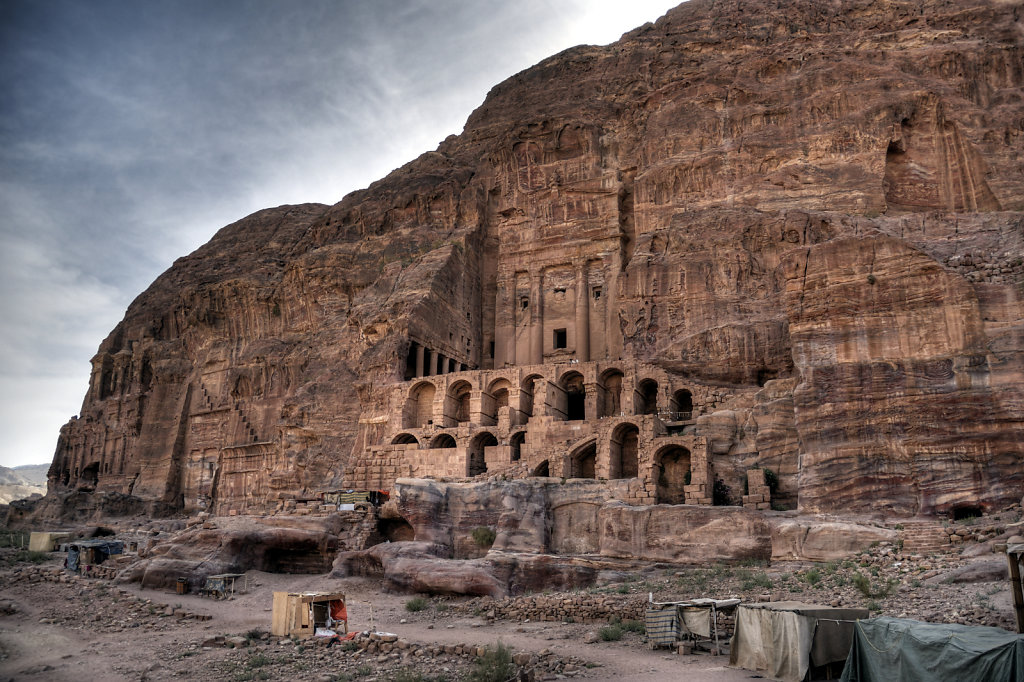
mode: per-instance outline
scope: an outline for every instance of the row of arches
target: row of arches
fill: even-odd
[[[499,445],[498,438],[492,433],[488,431],[483,431],[474,435],[467,444],[467,476],[475,476],[487,472],[486,453],[485,448]],[[458,443],[455,437],[449,433],[441,433],[432,437],[426,444],[427,449],[453,449],[458,447]],[[508,444],[511,452],[511,462],[520,461],[522,448],[526,434],[525,430],[520,430],[510,435]],[[392,444],[398,444],[422,446],[421,441],[413,434],[404,432],[396,435],[392,440]]]
[[[667,421],[688,421],[693,415],[693,395],[688,389],[678,389],[667,398],[667,405],[657,380],[646,378],[638,382],[629,401],[623,394],[624,372],[613,368],[601,373],[596,385],[588,386],[582,373],[575,370],[566,371],[548,391],[547,404],[551,407],[547,413],[567,421],[580,421],[632,414],[655,414]],[[409,391],[403,412],[402,428],[422,428],[432,425],[446,427],[476,421],[482,425],[497,425],[502,408],[513,406],[522,424],[535,414],[535,395],[542,376],[534,374],[523,379],[517,390],[507,378],[497,378],[479,393],[479,404],[474,407],[473,400],[476,389],[468,379],[460,379],[448,385],[441,407],[441,415],[436,414],[438,387],[431,381],[417,382]]]
[[[685,486],[689,484],[691,472],[691,455],[688,449],[680,445],[672,444],[661,448],[654,455],[654,477],[656,481],[656,503],[661,504],[685,504]],[[638,430],[631,425],[613,434],[609,454],[608,469],[609,479],[625,479],[639,476],[639,461],[637,449]],[[569,455],[569,478],[597,478],[598,464],[598,449],[596,439],[580,446]]]

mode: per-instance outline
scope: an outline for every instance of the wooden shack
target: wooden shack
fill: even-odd
[[[348,618],[344,593],[304,593],[274,592],[271,633],[276,636],[292,636],[304,638],[320,634],[347,634]]]

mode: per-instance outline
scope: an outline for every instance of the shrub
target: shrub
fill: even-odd
[[[646,631],[644,623],[636,620],[626,620],[621,624],[625,631],[632,632],[643,635]]]
[[[889,595],[896,584],[896,581],[891,579],[887,581],[885,585],[881,586],[876,589],[872,587],[870,579],[866,576],[859,572],[855,572],[852,577],[853,584],[863,596],[874,599],[883,598]]]
[[[481,526],[474,529],[471,534],[474,541],[478,547],[485,548],[492,546],[496,538],[496,531],[486,526]]]
[[[771,589],[774,585],[772,580],[766,573],[762,572],[752,573],[745,571],[740,575],[741,581],[741,589],[745,591],[749,591],[760,588],[765,589]]]
[[[249,668],[260,668],[272,662],[270,657],[261,652],[259,652],[249,657],[247,664]]]
[[[624,633],[623,625],[617,624],[611,624],[601,628],[598,634],[603,641],[617,641],[621,639]]]
[[[516,667],[514,663],[511,649],[499,641],[495,647],[486,647],[484,654],[476,659],[467,679],[473,682],[505,682],[516,675]]]
[[[805,573],[804,578],[808,584],[813,586],[818,584],[821,580],[821,575],[817,568],[813,568]]]
[[[713,485],[712,498],[714,506],[730,506],[734,504],[730,487],[721,480],[716,478]]]
[[[42,563],[50,559],[50,555],[45,552],[22,550],[15,555],[14,562]]]
[[[406,610],[410,612],[418,612],[424,610],[428,605],[428,600],[423,597],[415,597],[408,600],[405,605]]]

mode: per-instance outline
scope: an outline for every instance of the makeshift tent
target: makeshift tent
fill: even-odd
[[[276,636],[285,636],[308,637],[315,635],[320,636],[334,636],[340,631],[347,634],[348,618],[344,593],[300,593],[274,592],[271,633]]]
[[[232,596],[236,593],[236,586],[239,579],[244,578],[244,574],[236,573],[226,573],[207,576],[200,593],[205,596],[211,596],[219,598],[225,598]],[[244,588],[237,591],[241,592],[245,591]]]
[[[697,640],[713,640],[715,647],[718,647],[718,620],[717,616],[719,612],[733,609],[740,603],[739,599],[718,600],[706,598],[701,598],[688,601],[676,602],[649,602],[645,616],[645,628],[650,648],[674,646],[677,640],[687,637]]]
[[[110,540],[89,540],[72,543],[68,546],[68,554],[65,565],[68,570],[75,572],[89,571],[91,566],[101,564],[112,555],[118,555],[123,553],[123,542]]]
[[[930,682],[934,680],[954,680],[958,682],[1021,682],[1024,678],[1024,637],[999,628],[927,623],[913,620],[887,617],[877,617],[856,623],[852,646],[841,678],[842,682]]]
[[[742,604],[737,608],[735,628],[730,655],[730,665],[747,669],[764,672],[773,677],[791,682],[803,680],[812,666],[820,667],[845,661],[850,649],[854,620],[869,617],[868,609],[839,608],[796,602],[768,602],[755,604]]]

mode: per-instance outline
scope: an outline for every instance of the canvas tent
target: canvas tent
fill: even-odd
[[[737,608],[735,628],[730,655],[730,665],[760,672],[788,682],[798,682],[804,679],[810,668],[842,663],[846,660],[852,639],[854,620],[869,617],[868,609],[835,607],[787,601],[750,604],[742,604]]]
[[[958,682],[1019,682],[1024,679],[1024,635],[1014,634],[1000,628],[928,623],[906,619],[879,617],[856,623],[853,643],[841,678],[842,682],[930,682],[934,680],[954,680]]]
[[[650,648],[674,646],[678,640],[687,637],[698,641],[705,640],[713,643],[716,651],[718,647],[718,612],[734,609],[741,601],[738,599],[719,600],[704,598],[678,602],[657,602],[649,601],[645,616],[645,628]]]
[[[88,572],[92,566],[100,564],[113,555],[119,555],[123,553],[123,542],[114,540],[87,540],[71,543],[68,547],[68,554],[65,565],[67,569],[73,572]]]

